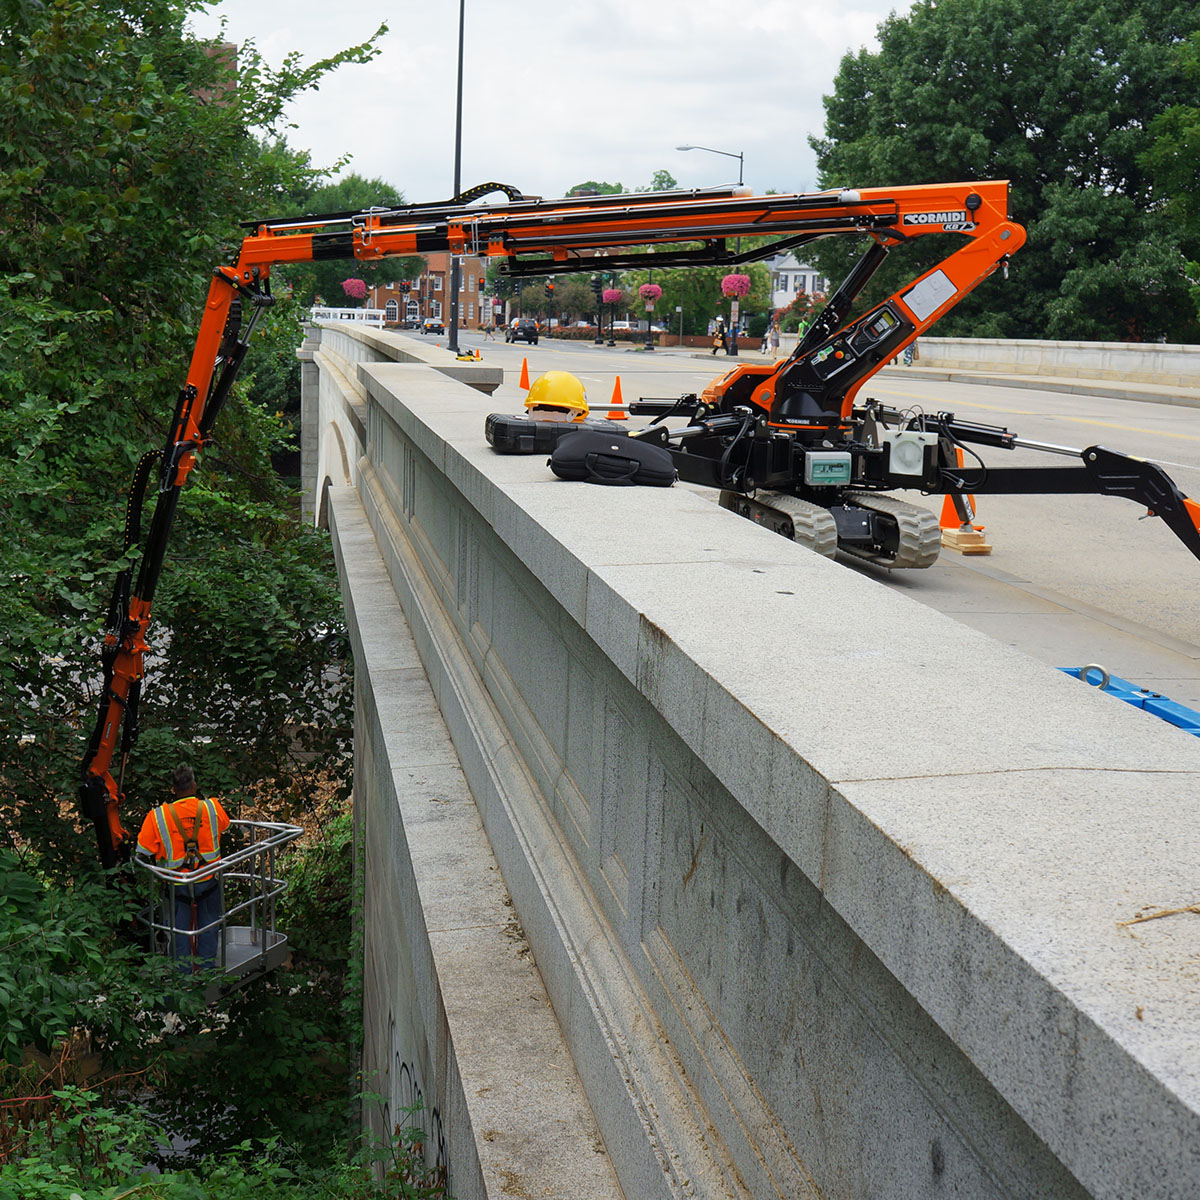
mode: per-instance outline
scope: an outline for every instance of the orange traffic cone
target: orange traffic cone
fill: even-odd
[[[939,525],[942,530],[957,529],[962,523],[959,519],[952,495],[948,493],[944,499]],[[973,496],[968,496],[968,500],[974,508]]]
[[[960,519],[952,494],[946,494],[939,523],[942,533],[942,545],[965,554],[991,554],[992,548],[982,533],[986,526],[973,524],[972,519],[977,512],[975,495],[970,494],[966,497],[970,516],[966,522]],[[964,463],[963,449],[956,447],[957,466],[962,467]]]
[[[613,392],[610,401],[610,405],[623,405],[623,401],[619,374],[615,379]],[[628,413],[621,409],[610,409],[606,415],[609,420],[628,420]]]
[[[523,358],[519,383],[519,387],[524,390],[529,390],[530,386],[527,358]]]

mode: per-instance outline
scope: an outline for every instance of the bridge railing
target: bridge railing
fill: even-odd
[[[310,310],[311,320],[346,321],[357,322],[381,328],[385,325],[386,310],[362,308],[317,306]]]

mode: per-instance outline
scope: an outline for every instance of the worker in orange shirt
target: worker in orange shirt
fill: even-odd
[[[173,954],[185,971],[216,965],[223,908],[220,880],[210,869],[220,858],[220,835],[229,826],[229,818],[218,800],[198,797],[193,768],[182,763],[172,771],[172,800],[148,812],[137,838],[138,853],[157,860],[158,865],[193,876],[188,882],[171,886],[173,919]]]

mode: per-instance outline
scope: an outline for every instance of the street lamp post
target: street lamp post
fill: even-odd
[[[609,310],[609,338],[607,344],[610,347],[616,347],[614,332],[615,308],[616,300],[612,298],[608,298]],[[611,287],[606,291],[614,295],[619,295],[615,286],[616,280],[616,272],[609,272]]]
[[[647,328],[645,346],[646,351],[654,351],[652,324],[652,315],[654,311],[657,295],[661,295],[661,288],[657,288],[656,296],[656,285],[653,286],[652,269],[648,269],[648,281],[644,288],[639,290],[644,302],[647,316]]]
[[[712,148],[688,144],[683,144],[675,148],[680,151],[700,150],[734,158],[739,161],[738,185],[740,189],[743,185],[744,154],[729,152]],[[740,256],[740,235],[735,241],[735,255]]]
[[[463,59],[465,13],[465,0],[460,0],[457,72],[457,96],[453,193],[456,198],[461,191],[461,145],[462,123]],[[459,310],[460,262],[457,255],[451,254],[450,292],[450,327],[448,348],[455,354],[459,352],[458,335]]]
[[[737,158],[739,162],[739,168],[738,185],[743,187],[743,175],[744,157],[743,153],[734,153],[696,145],[686,144],[676,146],[676,150],[683,151],[700,150],[730,157]]]
[[[677,150],[682,151],[699,150],[735,158],[739,161],[738,187],[743,187],[743,177],[744,157],[743,153],[734,153],[712,148],[689,144],[677,145]],[[736,297],[732,303],[732,328],[730,332],[732,343],[728,353],[737,356],[737,321],[738,303]],[[735,242],[735,261],[740,258],[740,235]]]

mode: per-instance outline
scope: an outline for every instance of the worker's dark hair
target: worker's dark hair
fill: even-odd
[[[171,779],[173,791],[180,795],[187,795],[194,794],[196,786],[194,772],[190,765],[182,763],[173,768]]]

